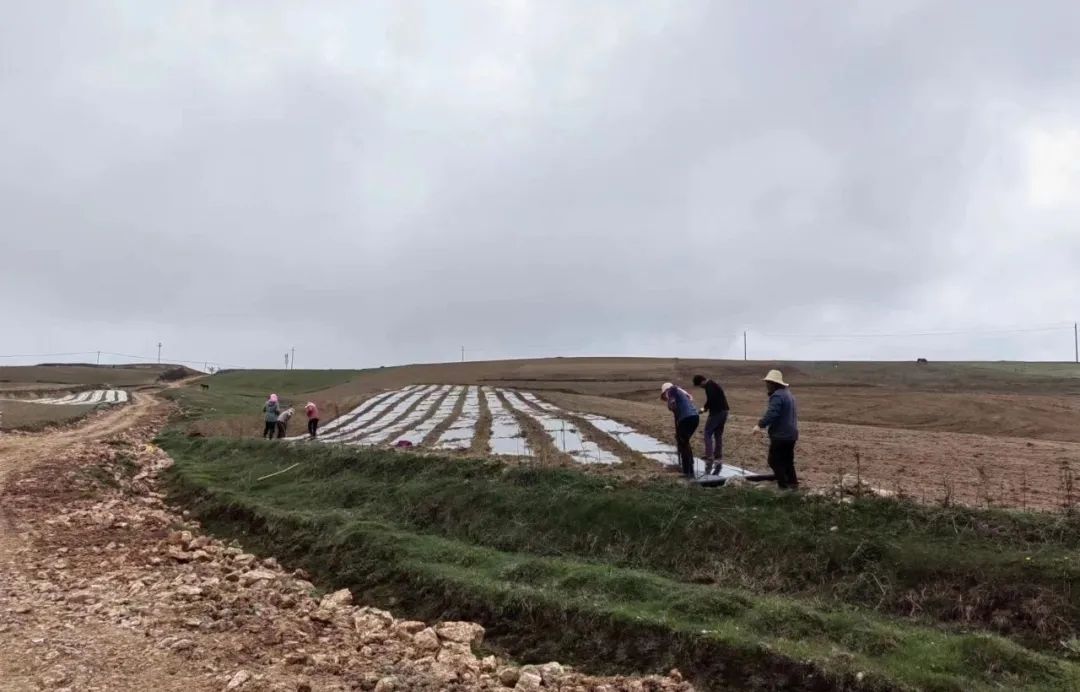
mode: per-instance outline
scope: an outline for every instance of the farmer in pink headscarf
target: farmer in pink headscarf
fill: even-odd
[[[314,438],[317,436],[317,432],[319,421],[319,413],[317,405],[313,402],[309,401],[305,406],[305,410],[308,421],[308,431],[310,438]]]
[[[273,439],[276,431],[280,408],[279,407],[278,396],[274,393],[272,393],[264,406],[265,419],[265,423],[263,435],[263,439]]]

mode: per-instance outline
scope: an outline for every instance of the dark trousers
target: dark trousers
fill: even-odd
[[[771,440],[768,455],[768,464],[775,474],[779,488],[794,490],[798,489],[798,481],[794,465],[794,455],[796,440]]]
[[[691,477],[695,476],[694,459],[691,443],[692,438],[699,424],[699,415],[692,415],[678,421],[676,425],[676,439],[681,469],[684,476]]]
[[[705,447],[704,455],[707,460],[719,460],[723,459],[723,436],[726,423],[728,416],[728,411],[709,412],[704,429]]]
[[[278,421],[276,425],[277,435],[278,439],[282,439],[286,437],[287,422]]]
[[[308,421],[308,432],[311,437],[316,437],[319,422],[319,418],[310,418]]]
[[[274,421],[266,421],[264,427],[263,438],[273,439],[277,428],[277,423]]]

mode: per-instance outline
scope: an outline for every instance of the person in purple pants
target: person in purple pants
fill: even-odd
[[[695,466],[691,443],[692,437],[699,424],[699,414],[690,394],[684,390],[671,383],[665,383],[661,389],[661,398],[673,414],[675,420],[676,438],[681,470],[684,476],[691,479],[695,477]]]

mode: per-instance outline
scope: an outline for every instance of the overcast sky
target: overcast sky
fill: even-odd
[[[813,338],[809,336],[1035,328],[1080,320],[1080,3],[997,0],[850,2],[668,0],[226,1],[0,2],[0,312],[0,355],[100,350],[154,356],[159,339],[168,358],[272,368],[295,346],[298,367],[352,367],[420,361],[486,358],[598,354],[742,357],[742,330],[750,329],[750,357],[1072,359],[1072,330],[886,338]]]

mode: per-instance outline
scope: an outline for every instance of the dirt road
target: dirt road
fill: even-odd
[[[80,623],[69,611],[60,593],[49,590],[38,591],[29,579],[43,573],[28,574],[35,567],[65,571],[72,548],[36,543],[42,532],[23,523],[28,517],[42,523],[50,520],[49,507],[26,501],[27,491],[37,487],[28,474],[40,466],[62,458],[82,457],[89,447],[145,422],[162,406],[151,396],[142,394],[126,407],[109,410],[73,428],[39,434],[5,434],[0,437],[0,486],[5,488],[0,497],[0,610],[13,617],[0,620],[0,690],[29,690],[67,687],[79,677],[87,681],[96,676],[94,669],[106,674],[113,684],[126,684],[147,689],[179,690],[189,685],[159,675],[156,670],[167,670],[170,664],[161,658],[166,652],[146,652],[144,639],[132,630],[101,623]],[[37,516],[27,517],[24,509],[43,509]],[[71,669],[91,674],[78,677]]]
[[[677,675],[640,679],[583,677],[556,664],[520,668],[474,653],[484,629],[472,623],[427,623],[396,620],[387,612],[354,606],[347,590],[319,598],[305,574],[285,571],[274,559],[261,559],[201,534],[199,526],[165,504],[156,478],[172,461],[150,442],[166,420],[170,407],[147,391],[127,407],[104,412],[71,429],[31,435],[6,435],[0,438],[0,690],[145,690],[197,692],[204,690],[374,690],[378,692],[438,690],[554,689],[603,692],[623,690],[691,690]]]
[[[133,402],[127,406],[110,409],[99,415],[89,418],[82,424],[74,427],[45,434],[0,434],[0,485],[4,482],[9,474],[21,468],[26,468],[38,460],[45,458],[58,451],[79,443],[103,439],[123,431],[142,421],[161,404],[151,394],[132,394]]]

